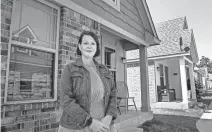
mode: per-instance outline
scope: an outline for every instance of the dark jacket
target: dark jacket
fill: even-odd
[[[63,110],[62,116],[60,120],[60,125],[67,128],[79,130],[79,129],[83,129],[86,125],[87,120],[90,118],[90,111],[91,89],[91,80],[90,75],[86,68],[83,65],[82,59],[80,56],[80,58],[76,60],[76,62],[71,63],[65,66],[63,73],[61,77],[60,98],[61,106]],[[105,91],[104,95],[105,109],[105,115],[112,115],[114,120],[117,116],[116,93],[116,89],[113,78],[110,71],[103,65],[99,64],[94,60],[96,66],[99,71],[100,76],[104,85]]]

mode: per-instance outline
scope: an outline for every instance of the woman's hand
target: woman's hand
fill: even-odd
[[[111,123],[112,119],[112,116],[110,115],[109,115],[105,116],[105,117],[101,119],[101,122],[105,125],[109,127]]]
[[[109,132],[109,126],[106,125],[99,121],[95,119],[92,119],[92,124],[91,122],[90,128],[95,132]]]

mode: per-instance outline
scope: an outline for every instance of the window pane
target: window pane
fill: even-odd
[[[8,95],[7,97],[8,101],[14,101],[31,100],[52,99],[53,97],[53,74],[54,54],[42,51],[16,46],[12,46],[11,51],[10,65],[9,69],[8,90]]]
[[[57,33],[57,21],[58,15],[54,13],[58,13],[57,9],[55,9],[47,5],[46,5],[34,0],[17,0],[14,8],[14,12],[12,24],[13,25],[11,31],[16,35],[11,38],[14,40],[19,41],[24,43],[28,43],[39,46],[49,48],[55,49]],[[29,27],[26,29],[27,25]],[[4,29],[8,27],[4,26],[5,27]]]

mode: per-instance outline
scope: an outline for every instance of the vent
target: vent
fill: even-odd
[[[183,51],[184,50],[183,47],[183,41],[182,37],[179,38],[180,50]]]

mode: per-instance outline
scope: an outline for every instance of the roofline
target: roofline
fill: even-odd
[[[191,29],[191,36],[194,41],[193,46],[194,44],[195,52],[196,56],[198,61],[199,61],[199,57],[196,45],[196,43],[194,35],[193,29]]]
[[[160,42],[160,40],[157,34],[157,32],[152,19],[149,9],[148,5],[146,1],[147,0],[141,0],[144,6],[144,8],[147,14],[148,20],[149,18],[150,25],[154,34],[153,34],[156,39]],[[140,14],[140,13],[139,12],[139,14]]]
[[[175,54],[162,56],[152,57],[148,57],[148,60],[154,60],[161,59],[165,59],[177,57],[181,57],[186,55],[190,55],[190,53],[181,53],[179,54]],[[138,62],[141,60],[138,58],[134,59],[129,59],[125,62],[128,63]]]

